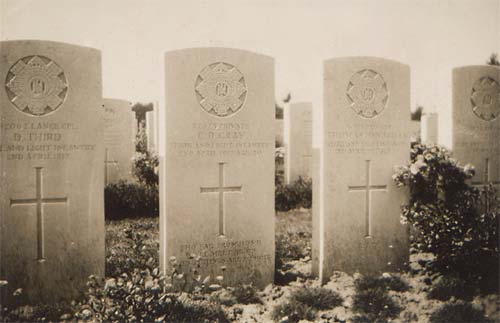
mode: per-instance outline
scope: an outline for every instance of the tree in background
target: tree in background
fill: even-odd
[[[284,109],[282,105],[278,103],[276,103],[275,106],[275,112],[276,110],[275,118],[279,120],[283,119],[284,111]],[[291,93],[289,92],[282,100],[282,104],[285,104],[291,101]]]
[[[421,121],[422,114],[424,109],[422,106],[417,106],[416,110],[412,112],[411,113],[411,120],[414,121]]]
[[[486,63],[487,65],[500,66],[500,63],[498,59],[498,54],[496,53],[492,53],[490,56],[489,60]]]

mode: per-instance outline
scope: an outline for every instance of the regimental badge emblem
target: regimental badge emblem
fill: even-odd
[[[472,109],[474,114],[479,118],[486,121],[491,121],[497,118],[500,113],[500,88],[499,83],[490,77],[482,77],[473,84],[471,96]]]
[[[203,109],[208,113],[218,117],[227,117],[232,115],[241,109],[245,103],[247,95],[247,88],[244,76],[235,66],[224,62],[218,62],[206,66],[199,74],[196,80],[195,90],[199,103]]]
[[[382,76],[374,70],[368,69],[363,69],[352,76],[349,82],[346,93],[351,108],[358,116],[366,118],[373,118],[380,114],[386,107],[389,95],[387,85]]]
[[[49,58],[35,55],[36,56],[26,56],[15,63],[9,70],[5,84],[6,91],[10,100],[17,109],[26,114],[36,116],[43,116],[53,112],[59,108],[66,99],[68,88],[68,83],[61,67]]]

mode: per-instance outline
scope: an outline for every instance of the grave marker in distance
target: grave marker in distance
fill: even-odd
[[[104,176],[104,180],[105,184],[116,183],[120,180],[133,181],[132,170],[132,159],[135,153],[136,120],[134,114],[131,109],[131,103],[125,100],[105,98],[103,102],[104,118],[104,143],[105,147]]]
[[[285,111],[285,118],[284,122],[287,129],[284,133],[287,135],[286,142],[286,159],[285,166],[286,172],[285,176],[287,185],[293,182],[300,177],[304,179],[311,179],[312,149],[312,103],[309,102],[291,103]]]

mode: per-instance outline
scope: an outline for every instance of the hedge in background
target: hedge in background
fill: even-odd
[[[159,215],[159,194],[157,186],[148,186],[138,183],[121,181],[117,183],[110,184],[105,187],[105,209],[106,219],[111,220],[115,220],[130,217],[157,216]]]
[[[280,181],[276,183],[275,198],[275,209],[278,211],[288,211],[292,209],[301,208],[311,208],[312,202],[312,180],[299,177],[299,179],[292,183],[287,185]]]

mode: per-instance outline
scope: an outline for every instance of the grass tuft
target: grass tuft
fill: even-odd
[[[231,292],[231,293],[235,298],[238,303],[243,304],[262,304],[262,301],[258,294],[256,289],[253,285],[249,284],[244,284],[234,288]]]
[[[332,309],[336,307],[341,305],[343,301],[342,297],[337,293],[335,291],[324,288],[305,288],[303,289],[299,289],[292,293],[291,300],[294,301],[311,306],[313,308],[320,310],[328,309]]]
[[[276,322],[280,321],[283,317],[288,317],[288,322],[293,323],[299,322],[301,320],[315,321],[317,310],[305,304],[295,301],[289,301],[278,305],[273,308],[271,315],[272,319]]]

